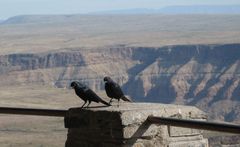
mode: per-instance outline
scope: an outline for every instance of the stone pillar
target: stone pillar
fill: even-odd
[[[70,108],[65,118],[65,127],[68,128],[68,135],[65,147],[132,147],[187,147],[208,147],[208,140],[202,137],[200,130],[162,125],[151,124],[146,120],[149,115],[164,117],[175,117],[189,119],[206,120],[206,114],[195,107],[187,106],[165,104],[149,103],[121,103],[120,107],[115,106],[107,107],[98,107],[85,109],[75,108]]]

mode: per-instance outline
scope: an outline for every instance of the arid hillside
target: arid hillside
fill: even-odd
[[[53,16],[19,16],[8,19],[0,24],[0,91],[1,106],[47,108],[65,109],[80,106],[82,101],[78,99],[69,87],[69,83],[74,80],[82,81],[107,100],[104,90],[103,76],[109,75],[121,85],[125,94],[129,95],[134,101],[140,101],[195,105],[209,114],[209,119],[240,123],[240,19],[239,15],[145,15],[75,15]],[[63,129],[63,119],[35,117],[1,115],[0,120],[1,133],[0,144],[4,146],[54,146],[64,146],[66,131]],[[60,138],[53,138],[54,134]]]
[[[104,89],[103,77],[107,75],[110,76],[123,86],[124,92],[136,101],[144,101],[195,105],[210,113],[211,118],[228,121],[239,121],[240,115],[239,111],[240,79],[240,44],[226,44],[224,45],[186,45],[168,46],[157,48],[140,48],[129,47],[107,48],[101,48],[93,50],[75,49],[70,49],[63,51],[43,53],[27,54],[13,54],[0,56],[1,68],[1,83],[5,85],[21,85],[32,84],[49,85],[60,88],[68,88],[71,81],[75,80],[79,80],[86,83],[94,90],[102,93]]]
[[[5,21],[0,24],[0,30],[1,34],[0,39],[0,75],[2,85],[15,85],[38,84],[59,87],[68,87],[69,82],[73,80],[79,80],[83,81],[96,91],[103,92],[103,83],[102,78],[106,75],[112,76],[116,80],[123,86],[125,92],[137,101],[147,101],[195,105],[210,113],[212,118],[230,121],[235,121],[240,120],[238,104],[240,91],[239,82],[239,62],[240,54],[239,50],[240,30],[240,17],[237,15],[161,15],[157,14],[155,15],[57,15],[16,16]]]

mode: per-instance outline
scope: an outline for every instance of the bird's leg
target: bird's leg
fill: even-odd
[[[120,99],[118,99],[118,106],[119,108],[119,103]]]
[[[109,102],[110,105],[112,103],[112,99],[114,98],[111,98]]]
[[[80,107],[83,108],[84,106],[87,102],[88,101],[84,101],[84,104]]]
[[[91,101],[89,101],[88,106],[87,104],[86,108],[90,105]]]

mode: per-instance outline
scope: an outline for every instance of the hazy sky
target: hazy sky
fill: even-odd
[[[165,6],[174,5],[240,5],[240,0],[0,0],[0,19],[5,19],[12,16],[28,14],[68,14],[85,13],[99,11],[114,10],[119,9],[142,8],[160,8]]]

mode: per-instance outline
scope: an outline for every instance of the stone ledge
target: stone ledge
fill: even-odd
[[[68,138],[66,142],[66,147],[85,146],[91,147],[97,144],[99,147],[104,146],[119,147],[136,146],[148,147],[146,146],[152,147],[172,145],[173,146],[179,142],[184,143],[186,142],[196,144],[197,141],[199,144],[203,144],[203,139],[201,135],[201,131],[193,129],[175,127],[163,125],[151,124],[146,120],[149,115],[164,117],[179,117],[187,119],[199,119],[203,120],[206,119],[206,114],[200,110],[195,107],[187,106],[165,104],[145,103],[121,103],[120,107],[115,106],[107,107],[94,107],[86,109],[74,108],[70,108],[65,118],[65,127],[69,128],[68,133]]]

